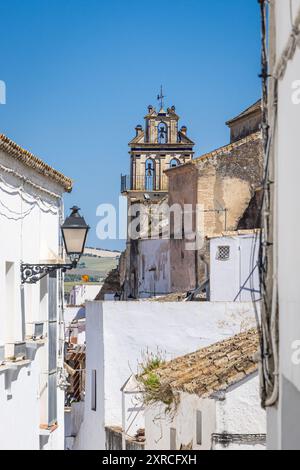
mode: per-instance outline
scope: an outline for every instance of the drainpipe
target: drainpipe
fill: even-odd
[[[126,439],[125,435],[126,431],[125,427],[126,425],[125,408],[125,394],[123,389],[122,392],[122,450],[126,450]]]

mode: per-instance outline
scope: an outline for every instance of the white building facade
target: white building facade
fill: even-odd
[[[257,373],[236,384],[223,393],[211,398],[202,398],[194,394],[185,393],[181,392],[179,405],[174,417],[165,413],[166,406],[161,403],[146,409],[145,418],[146,449],[151,450],[233,450],[266,450],[266,415],[260,406],[259,395],[259,380]]]
[[[168,360],[229,337],[241,331],[244,327],[250,328],[255,325],[254,309],[252,303],[166,302],[149,301],[131,302],[88,302],[86,306],[86,388],[84,407],[74,409],[77,423],[81,422],[80,426],[76,426],[77,434],[68,445],[74,450],[100,450],[106,447],[106,428],[122,428],[123,422],[121,389],[132,374],[137,372],[143,353],[162,353]],[[145,419],[143,411],[139,412],[132,425],[130,423],[138,410],[132,411],[137,406],[139,397],[134,395],[126,397],[125,426],[129,436],[133,437],[138,429],[145,427]],[[78,416],[79,411],[82,415]]]
[[[148,385],[148,371],[141,376],[140,381],[143,385],[146,406],[145,425],[146,449],[153,450],[265,450],[266,434],[266,413],[261,407],[259,395],[259,381],[257,371],[257,364],[254,357],[258,347],[257,329],[251,329],[192,353],[162,364],[151,372],[151,380],[156,377],[155,394],[152,387]]]
[[[68,301],[69,306],[80,306],[84,305],[86,301],[93,301],[99,292],[102,286],[102,284],[92,285],[94,284],[80,284],[82,285],[77,285],[73,286],[71,291],[69,295],[69,303]]]
[[[249,302],[260,299],[258,256],[260,235],[258,230],[248,230],[250,231],[229,232],[225,232],[220,236],[215,236],[210,239],[210,301],[245,302]]]
[[[2,299],[0,313],[0,412],[1,418],[0,449],[64,449],[64,391],[59,386],[62,380],[63,354],[63,288],[61,274],[56,274],[45,277],[35,284],[22,283],[21,274],[21,263],[36,264],[61,262],[63,253],[60,238],[60,227],[63,217],[62,194],[67,191],[71,191],[72,181],[17,145],[5,136],[0,135],[0,218],[1,222],[0,241],[0,290]]]
[[[273,229],[268,238],[273,244],[273,269],[270,273],[270,289],[273,293],[273,304],[270,308],[270,336],[272,340],[275,365],[272,371],[275,377],[273,389],[269,393],[266,400],[268,421],[268,448],[279,450],[300,450],[300,291],[299,287],[300,267],[300,254],[297,248],[298,244],[300,227],[298,214],[300,210],[299,179],[300,163],[299,159],[300,137],[299,129],[300,111],[300,1],[272,0],[270,6],[269,34],[270,38],[269,63],[271,78],[269,84],[269,116],[271,152],[269,159],[270,173],[267,177],[274,182]],[[278,312],[276,308],[278,296]]]

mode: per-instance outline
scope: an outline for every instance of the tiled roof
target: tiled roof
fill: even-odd
[[[226,125],[229,125],[240,119],[241,119],[259,110],[261,110],[261,99],[260,99],[252,105],[237,116],[226,122]]]
[[[173,391],[182,391],[187,393],[196,394],[202,397],[209,397],[218,391],[225,390],[230,386],[246,378],[257,370],[257,364],[253,358],[259,347],[257,330],[253,329],[202,349],[194,353],[178,358],[167,363],[159,368],[155,372],[159,377],[161,385],[164,389],[168,385]]]
[[[37,157],[28,151],[24,149],[3,134],[0,134],[0,150],[2,150],[14,158],[20,161],[27,166],[37,171],[47,177],[51,179],[63,187],[66,192],[71,192],[73,183],[72,180],[53,168]]]
[[[228,237],[243,236],[250,235],[254,235],[259,234],[261,230],[258,228],[254,229],[250,229],[231,231],[226,231],[218,233],[212,234],[208,234],[207,233],[206,238],[210,239],[215,238]]]

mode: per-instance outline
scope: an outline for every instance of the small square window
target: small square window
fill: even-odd
[[[220,261],[226,261],[230,259],[230,246],[218,246],[217,252],[216,259]]]

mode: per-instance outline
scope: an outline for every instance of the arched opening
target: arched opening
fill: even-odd
[[[145,176],[145,190],[151,191],[155,190],[155,164],[154,160],[150,158],[146,161]]]
[[[179,160],[175,158],[173,158],[170,162],[170,168],[174,168],[179,166],[180,164]]]
[[[168,141],[168,127],[166,123],[162,122],[158,125],[158,143],[161,144],[166,144]]]

